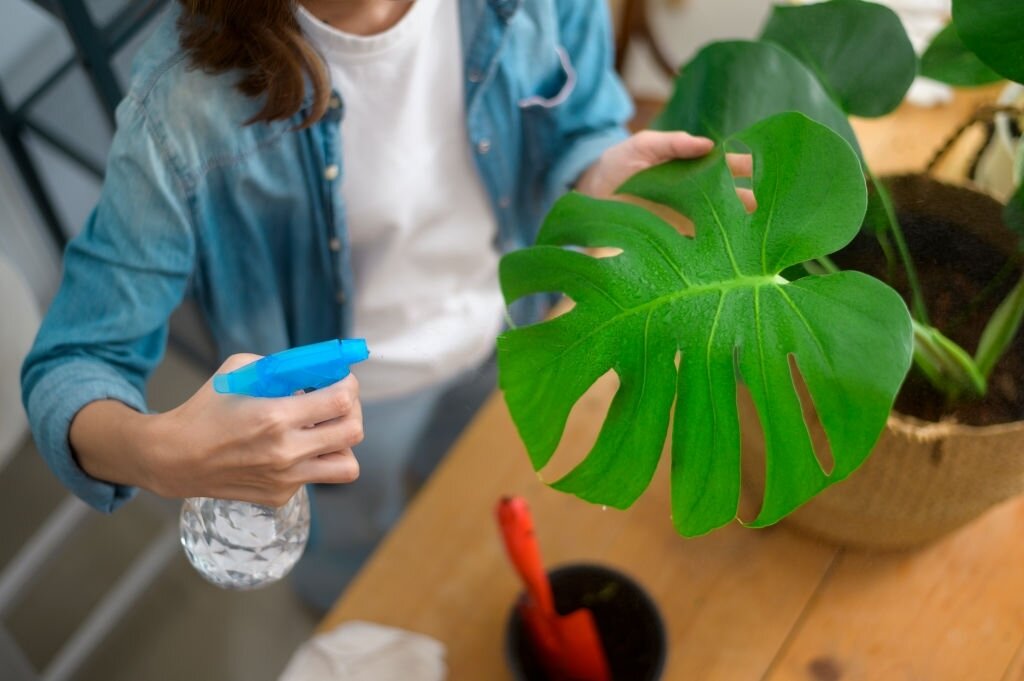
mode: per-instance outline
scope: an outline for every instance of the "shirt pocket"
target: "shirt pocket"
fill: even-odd
[[[555,62],[531,89],[527,95],[519,99],[518,104],[522,118],[526,147],[527,158],[534,168],[547,168],[557,155],[560,144],[560,118],[564,116],[563,107],[574,91],[577,83],[577,73],[570,57],[564,47],[558,46],[555,50]]]

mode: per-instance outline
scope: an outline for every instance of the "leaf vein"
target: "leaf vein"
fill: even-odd
[[[764,510],[765,501],[767,500],[769,487],[771,483],[767,470],[773,461],[773,452],[771,446],[771,425],[773,421],[771,413],[771,399],[765,399],[763,405],[764,413],[761,420],[764,425],[765,451],[765,469],[764,473],[765,485],[759,517]],[[757,337],[758,363],[760,370],[763,394],[768,395],[768,384],[760,306],[760,288],[754,290],[754,309],[756,336]]]
[[[769,211],[766,221],[762,241],[761,258],[762,272],[766,274],[769,270],[767,260],[767,243],[773,223],[775,210],[779,194],[779,182],[781,178],[781,173],[776,173],[775,178],[775,184],[773,189]]]
[[[727,232],[715,205],[710,196],[701,187],[700,192],[708,207],[721,236],[723,244],[726,250],[734,272],[738,276],[742,276],[733,252],[732,246]]]
[[[782,287],[777,287],[778,291],[799,319],[808,333],[832,374],[837,374],[833,365],[830,357],[818,335],[799,308],[784,290]]]
[[[660,296],[640,305],[630,308],[623,308],[622,312],[591,328],[589,332],[578,337],[560,352],[541,364],[536,365],[535,369],[540,370],[559,360],[566,354],[579,345],[598,335],[606,329],[626,317],[647,311],[678,300],[697,297],[704,294],[718,292],[723,294],[733,289],[750,288],[756,290],[762,286],[773,285],[774,279],[770,277],[740,277],[732,280],[713,282],[676,291]],[[570,311],[569,315],[575,314]]]
[[[707,391],[709,402],[711,406],[712,435],[711,448],[711,453],[717,453],[719,436],[718,421],[718,413],[715,408],[714,383],[712,379],[711,362],[712,348],[727,293],[721,292],[706,346],[705,359],[705,365],[707,380]],[[710,465],[704,472],[702,483],[699,487],[702,492],[693,499],[687,508],[687,515],[695,509],[703,498],[707,489],[706,483],[710,475]]]

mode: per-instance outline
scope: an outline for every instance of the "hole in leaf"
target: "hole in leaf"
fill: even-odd
[[[763,505],[766,474],[765,441],[764,432],[751,395],[747,387],[741,382],[737,380],[737,407],[741,432],[741,467],[742,473],[741,490],[738,516],[742,522],[752,522],[758,515]]]
[[[815,405],[797,364],[795,356],[791,353],[788,358],[792,380],[800,402],[804,420],[808,427],[815,455],[824,473],[830,476],[834,468],[834,457],[824,429],[821,425]]]
[[[576,302],[568,296],[564,296],[552,307],[547,316],[548,319],[552,319],[568,313],[575,307]]]
[[[512,328],[535,321],[538,314],[542,314],[546,317],[558,316],[571,310],[575,303],[568,298],[563,292],[557,291],[531,293],[517,299],[505,309],[505,323]]]
[[[572,408],[562,437],[556,450],[550,461],[540,472],[542,479],[550,483],[558,480],[582,462],[593,447],[620,383],[618,376],[613,370],[609,370],[596,381],[581,397]]]
[[[756,207],[753,191],[753,161],[749,148],[735,140],[728,150],[729,155],[728,160],[730,169],[733,174],[733,183],[740,198],[747,212],[752,213]]]
[[[614,247],[598,247],[587,249],[587,254],[597,259],[601,259],[613,257],[620,255],[623,251],[623,249]]]
[[[669,207],[652,201],[629,195],[619,195],[615,198],[630,204],[639,206],[646,209],[673,227],[681,234],[688,237],[694,237],[695,233],[695,227],[693,222],[689,218]]]

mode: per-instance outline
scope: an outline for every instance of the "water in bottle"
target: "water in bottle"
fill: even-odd
[[[205,579],[222,588],[247,589],[257,588],[281,579],[292,569],[304,551],[310,528],[310,510],[307,492],[303,486],[281,509],[244,502],[206,498],[187,498],[181,510],[181,541],[188,560]]]

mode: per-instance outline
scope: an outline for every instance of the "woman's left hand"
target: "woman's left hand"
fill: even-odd
[[[713,149],[714,143],[711,139],[691,135],[685,132],[665,132],[645,130],[635,134],[626,140],[607,149],[597,161],[585,171],[575,187],[580,192],[596,198],[610,198],[623,183],[638,172],[674,159],[689,159],[704,156]],[[752,158],[746,154],[727,154],[727,163],[735,177],[749,177],[752,172]],[[751,213],[757,207],[753,194],[749,189],[737,188],[737,194]]]

